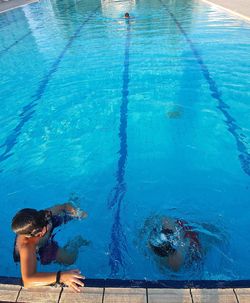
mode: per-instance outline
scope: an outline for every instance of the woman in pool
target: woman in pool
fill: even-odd
[[[66,265],[70,265],[74,263],[77,257],[79,248],[83,245],[89,244],[80,237],[77,237],[64,246],[64,248],[60,248],[54,238],[55,234],[53,234],[54,229],[59,226],[66,223],[74,218],[84,218],[88,215],[83,211],[78,210],[70,203],[65,203],[49,208],[49,209],[37,211],[37,210],[28,208],[20,210],[14,217],[12,221],[12,229],[17,235],[14,250],[14,259],[16,262],[20,261],[22,278],[25,287],[33,287],[38,286],[58,284],[62,283],[69,286],[75,291],[79,292],[81,286],[85,286],[81,279],[84,279],[79,270],[72,270],[60,272],[37,272],[37,259],[40,259],[41,264],[49,264],[52,262],[57,262]]]
[[[166,266],[175,272],[179,271],[184,264],[189,265],[193,262],[198,262],[201,258],[201,247],[199,237],[197,233],[193,230],[191,226],[187,224],[184,220],[170,218],[168,217],[162,217],[157,224],[153,224],[147,220],[146,222],[152,226],[148,239],[148,245],[151,250],[154,254],[159,260],[161,264]]]

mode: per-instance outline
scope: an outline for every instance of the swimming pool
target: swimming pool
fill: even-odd
[[[249,211],[250,169],[250,109],[249,105],[250,61],[250,25],[200,1],[147,0],[143,1],[68,1],[57,1],[43,1],[0,15],[1,113],[0,151],[2,244],[0,253],[2,258],[1,275],[19,276],[19,266],[14,264],[12,258],[14,235],[10,229],[11,218],[17,210],[24,207],[45,208],[68,199],[72,194],[79,198],[79,205],[89,213],[88,220],[68,223],[56,236],[61,246],[75,235],[82,235],[93,243],[81,249],[76,265],[88,278],[157,279],[181,280],[185,279],[224,280],[250,279],[250,270],[246,266],[250,261]],[[146,218],[164,215],[183,219],[193,223],[204,238],[206,254],[200,268],[174,273],[160,269],[147,249],[145,237],[141,232]],[[40,266],[40,270],[49,271],[57,269],[59,265]],[[134,17],[127,23],[122,17],[127,10]]]

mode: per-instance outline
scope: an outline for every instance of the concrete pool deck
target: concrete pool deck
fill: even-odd
[[[250,0],[199,0],[215,6],[216,6],[224,10],[225,10],[234,15],[244,19],[250,22]],[[0,13],[13,9],[32,3],[40,1],[38,0],[0,0]]]
[[[250,21],[250,0],[201,0],[204,2],[208,3],[208,4],[216,6],[234,15],[244,19],[248,21]]]
[[[85,287],[80,294],[75,293],[66,288],[58,288],[46,287],[36,288],[28,290],[18,285],[0,284],[0,302],[5,302],[40,303],[76,303],[80,302],[85,303],[166,303],[164,302],[173,303],[250,303],[250,288],[228,289],[176,289],[166,288],[168,289],[144,288],[112,288],[90,287]]]
[[[31,3],[37,2],[40,0],[0,0],[0,13],[2,13],[19,7],[24,6]]]

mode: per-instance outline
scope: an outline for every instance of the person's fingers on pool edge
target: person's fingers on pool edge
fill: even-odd
[[[69,286],[74,292],[79,293],[81,290],[79,286],[78,286],[73,282],[72,281],[69,285]]]
[[[72,278],[71,281],[76,284],[82,287],[84,287],[84,283],[80,280],[76,278]]]
[[[81,280],[85,280],[85,277],[81,275],[77,274],[74,274],[74,277]]]
[[[81,271],[77,269],[75,269],[67,271],[70,272],[73,274],[79,274],[80,276],[81,272]],[[86,279],[84,278],[86,277],[82,276],[83,279]]]
[[[61,273],[61,277],[60,282],[65,283],[63,284],[69,285],[73,279],[77,279],[78,281],[83,280],[86,278],[78,273],[81,271],[77,270],[71,270],[69,271],[65,271]]]

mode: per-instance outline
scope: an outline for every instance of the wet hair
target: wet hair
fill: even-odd
[[[39,232],[41,231],[43,227],[47,225],[47,211],[43,210],[37,211],[36,209],[26,208],[21,210],[13,217],[11,227],[13,231],[17,234],[22,235],[27,235],[34,236]]]
[[[128,12],[126,12],[124,16],[126,17],[124,18],[129,18],[130,16]]]

